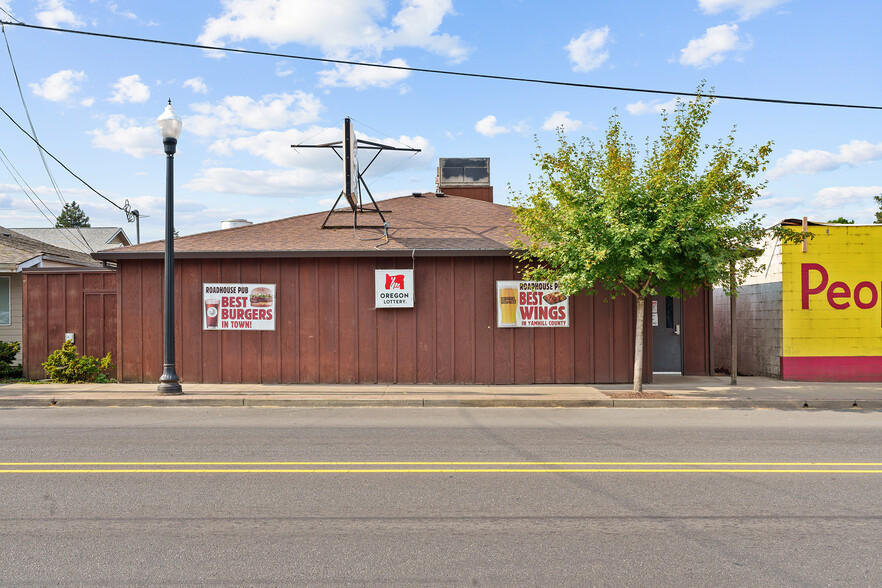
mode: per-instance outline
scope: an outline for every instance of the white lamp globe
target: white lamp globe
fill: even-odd
[[[168,138],[176,139],[180,136],[182,129],[182,118],[176,114],[171,104],[170,100],[164,111],[158,118],[157,121],[163,139]]]

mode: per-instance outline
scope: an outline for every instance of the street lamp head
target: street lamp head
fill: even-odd
[[[163,139],[176,139],[180,136],[182,128],[182,118],[176,114],[171,104],[170,100],[164,111],[158,118],[157,121]]]

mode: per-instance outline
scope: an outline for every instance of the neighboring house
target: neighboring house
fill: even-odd
[[[59,228],[13,228],[11,230],[30,238],[57,247],[77,251],[87,254],[105,249],[130,245],[132,244],[122,228],[116,227]]]
[[[85,253],[60,247],[31,238],[11,229],[0,227],[0,342],[22,341],[22,327],[23,322],[22,311],[22,270],[29,268],[54,268],[101,267],[102,263],[95,260]]]
[[[764,271],[750,277],[739,290],[736,314],[737,326],[738,374],[778,377],[787,380],[818,381],[882,381],[882,263],[882,224],[864,225],[836,224],[786,219],[780,224],[815,234],[803,244],[782,244],[776,240],[767,244],[761,258],[766,267]],[[731,358],[729,303],[720,288],[714,294],[715,367],[728,371]]]

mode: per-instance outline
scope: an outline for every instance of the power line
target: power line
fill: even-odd
[[[41,26],[15,22],[0,21],[0,24],[5,24],[33,29],[113,39],[215,51],[337,64],[454,76],[580,88],[619,91],[675,96],[689,96],[696,97],[702,95],[695,92],[683,92],[653,89],[568,82],[543,79],[484,74],[477,73],[372,63],[251,50],[170,41]],[[716,94],[712,97],[719,100],[742,101],[777,104],[856,109],[882,110],[882,106],[779,99]]]
[[[5,9],[1,6],[0,5],[0,10],[10,18],[14,20],[16,24],[26,24],[24,23],[13,16]]]
[[[0,160],[6,168],[12,178],[38,210],[47,220],[51,222],[47,212],[53,218],[57,217],[48,206],[33,189],[15,167],[1,147],[0,149]],[[31,194],[22,186],[22,182],[30,190]],[[39,203],[35,202],[34,197]],[[33,199],[31,196],[33,193]]]
[[[35,139],[37,138],[37,133],[28,109],[22,89],[6,32],[4,26],[0,25],[3,34],[16,84],[27,119],[32,133]],[[38,152],[40,156],[41,160],[56,194],[63,205],[67,204],[47,162],[42,149],[38,148]],[[89,252],[95,252],[78,226],[76,230]]]
[[[51,226],[55,224],[57,217],[28,183],[21,174],[15,167],[4,151],[0,148],[0,161],[10,174],[10,175],[25,195],[47,221]],[[69,234],[69,230],[59,233],[73,245],[72,250],[81,251],[79,242]],[[45,208],[45,212],[35,201],[34,198]],[[22,183],[30,190],[31,194],[26,190]],[[91,246],[88,250],[92,251]]]
[[[125,209],[99,192],[75,173],[49,151],[45,149],[37,139],[29,134],[25,129],[21,127],[9,113],[0,106],[0,111],[23,133],[29,138],[42,150],[60,165],[69,173],[93,192],[111,204],[118,209],[125,212]]]

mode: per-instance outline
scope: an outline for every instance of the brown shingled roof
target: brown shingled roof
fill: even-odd
[[[84,253],[63,248],[28,237],[13,230],[0,226],[0,263],[18,265],[41,255],[51,257],[54,261],[79,266],[100,266],[101,264]]]
[[[436,197],[433,193],[419,197],[409,196],[379,201],[380,208],[390,225],[388,242],[384,242],[382,228],[359,228],[356,235],[351,227],[352,213],[334,213],[328,224],[338,226],[347,224],[349,228],[321,229],[326,212],[303,215],[241,227],[180,237],[174,241],[175,258],[233,256],[263,257],[340,255],[345,256],[411,255],[415,249],[417,254],[474,255],[510,255],[510,242],[519,235],[510,207],[457,196]],[[93,254],[97,259],[114,259],[158,257],[163,253],[164,241],[155,241]],[[359,225],[380,225],[382,221],[377,214],[359,214]]]

